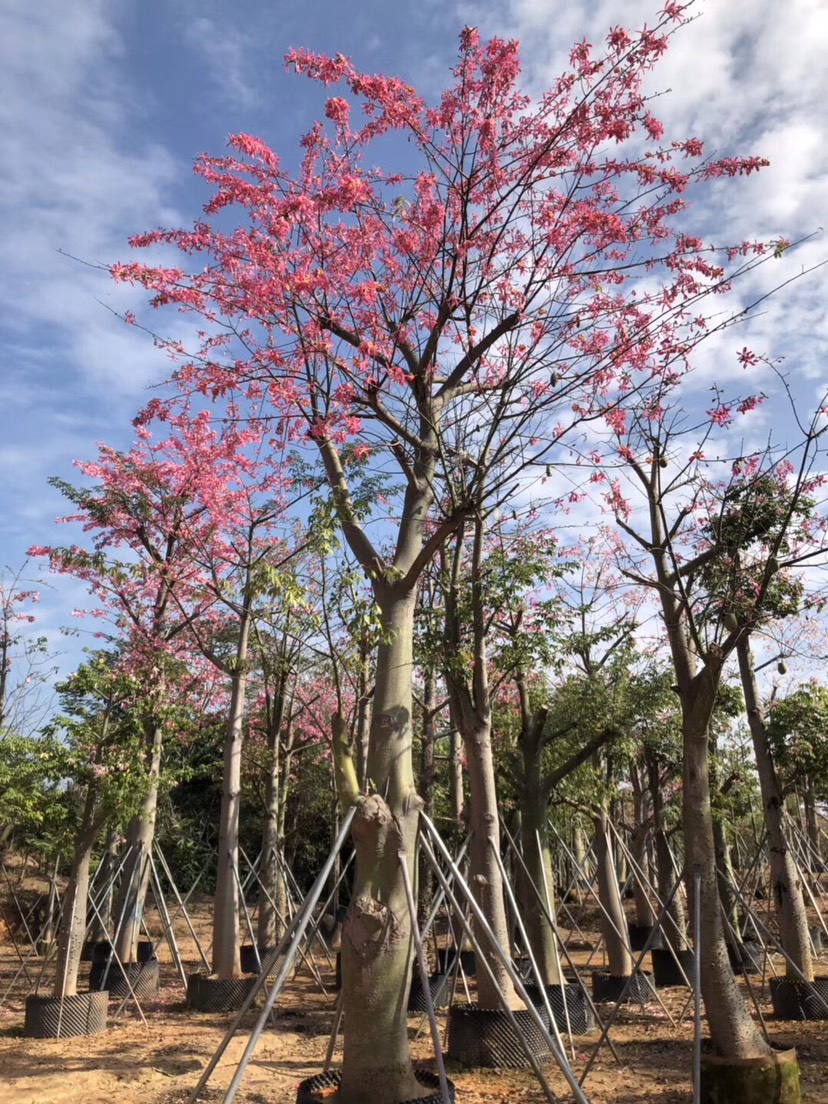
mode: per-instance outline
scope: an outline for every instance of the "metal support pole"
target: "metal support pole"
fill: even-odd
[[[693,1104],[700,1104],[701,1082],[701,942],[701,876],[699,872],[694,873],[694,945],[696,968],[695,972],[694,999],[694,1036],[693,1059]]]
[[[417,921],[417,912],[406,862],[406,851],[400,850],[397,855],[402,875],[419,969],[422,989],[433,1042],[441,1092],[445,1104],[452,1104],[449,1091],[439,1034],[430,987],[426,961]]]

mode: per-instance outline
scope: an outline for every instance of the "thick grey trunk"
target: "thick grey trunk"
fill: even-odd
[[[362,1104],[368,1092],[379,1104],[396,1104],[423,1095],[410,1062],[406,1008],[412,965],[411,923],[400,866],[402,852],[413,885],[416,836],[421,802],[415,791],[412,764],[412,688],[414,595],[409,592],[396,593],[375,582],[383,629],[378,656],[367,772],[379,792],[357,798],[358,809],[353,830],[356,856],[353,893],[342,931],[343,999],[346,1023],[340,1104]]]
[[[651,834],[646,796],[636,764],[631,764],[631,777],[633,788],[633,827],[629,845],[632,858],[635,864],[633,871],[633,890],[636,924],[643,927],[652,927],[657,917],[644,881],[648,878],[648,850]]]
[[[625,977],[632,975],[634,962],[628,946],[626,935],[626,920],[620,895],[617,873],[613,859],[613,851],[608,837],[607,812],[601,809],[594,818],[596,862],[599,900],[603,906],[600,918],[600,928],[606,948],[609,973],[614,976]]]
[[[768,840],[772,892],[782,947],[807,980],[813,980],[814,972],[806,910],[800,874],[788,843],[784,826],[784,799],[775,768],[768,739],[761,699],[757,688],[749,642],[746,636],[737,645],[740,673],[762,797],[764,817]]]
[[[260,947],[272,947],[277,945],[282,935],[287,893],[280,861],[283,857],[284,802],[286,783],[281,776],[283,768],[281,761],[281,726],[283,710],[279,709],[279,714],[271,723],[268,735],[268,767],[265,780],[264,819],[259,870],[260,888],[257,923],[257,942]]]
[[[653,813],[653,836],[655,852],[658,894],[662,904],[671,901],[662,922],[662,933],[665,940],[677,951],[687,949],[687,919],[681,888],[673,892],[679,873],[676,869],[665,828],[661,778],[658,760],[653,756],[648,754],[645,759],[650,797]]]

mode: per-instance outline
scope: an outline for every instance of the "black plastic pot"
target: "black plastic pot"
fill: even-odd
[[[654,994],[651,976],[648,972],[640,971],[633,975],[631,979],[624,976],[614,976],[605,971],[594,971],[592,975],[592,983],[593,999],[596,1003],[601,1002],[607,1002],[618,1003],[622,998],[623,992],[623,1003],[646,1003],[653,999]]]
[[[157,959],[151,959],[147,961],[126,963],[121,967],[114,958],[105,957],[94,960],[90,971],[89,982],[90,992],[107,988],[112,999],[120,999],[131,996],[130,987],[135,996],[140,999],[157,995],[160,988],[160,967]]]
[[[448,1004],[449,984],[449,975],[436,973],[429,977],[429,989],[433,1008],[443,1008]],[[419,970],[415,966],[407,1007],[409,1012],[426,1012],[428,1008],[425,994],[422,985]]]
[[[455,968],[457,956],[457,948],[438,948],[437,953],[437,973],[452,973]],[[467,977],[475,976],[476,970],[476,959],[474,950],[461,950],[460,955],[460,966]]]
[[[729,1059],[703,1054],[701,1060],[700,1104],[801,1104],[802,1100],[796,1050],[775,1051],[771,1056],[753,1059]]]
[[[639,952],[643,950],[653,929],[651,926],[630,923],[628,926],[628,932],[630,943],[630,947],[633,952]],[[651,949],[662,946],[662,940],[661,933],[657,932],[653,937],[649,945],[649,949]]]
[[[747,940],[735,947],[728,943],[728,955],[734,974],[749,974],[753,975],[761,973],[762,947],[758,944]]]
[[[573,1035],[582,1035],[591,1033],[595,1028],[594,1014],[583,989],[578,983],[571,985],[547,985],[546,991],[553,1014],[555,1023],[560,1032],[566,1032],[568,1027]],[[546,1005],[538,985],[528,984],[524,987],[530,999],[546,1021]],[[569,1022],[567,1026],[567,1014]]]
[[[482,1009],[472,1004],[455,1004],[450,1007],[448,1015],[448,1056],[469,1068],[525,1068],[529,1062],[520,1039],[504,1010]],[[514,1011],[514,1016],[534,1056],[541,1057],[549,1053],[547,1043],[531,1012],[527,1008]]]
[[[801,1020],[816,1021],[828,1019],[828,977],[819,977],[811,984],[796,979],[784,977],[772,977],[769,982],[771,998],[774,1014],[777,1018],[785,1020]]]
[[[187,1009],[205,1012],[222,1012],[237,1011],[258,982],[258,976],[229,979],[220,979],[200,974],[193,974],[188,977],[186,1004]]]
[[[655,985],[660,988],[688,986],[688,981],[691,988],[695,983],[695,956],[693,950],[681,950],[673,952],[669,947],[654,948],[651,955]]]
[[[156,957],[155,948],[152,942],[148,941],[139,941],[137,945],[137,960],[139,963],[148,962]]]
[[[109,995],[107,991],[80,993],[62,998],[31,995],[26,998],[23,1035],[31,1038],[52,1039],[82,1036],[100,1033],[106,1031],[107,1007]]]
[[[263,969],[270,959],[268,974],[276,973],[283,960],[282,956],[274,958],[273,953],[276,947],[258,947],[259,962],[256,957],[256,948],[252,944],[240,946],[240,961],[242,973],[256,973],[260,971],[259,960]]]
[[[296,1104],[321,1104],[330,1099],[330,1090],[338,1088],[341,1078],[341,1071],[329,1071],[301,1081],[297,1089]],[[405,1102],[407,1104],[444,1104],[438,1076],[428,1071],[416,1070],[416,1078],[425,1091],[425,1094],[413,1100]],[[455,1087],[452,1081],[447,1081],[450,1101],[454,1104],[455,1098]]]

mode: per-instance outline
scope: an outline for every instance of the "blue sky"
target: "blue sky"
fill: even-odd
[[[192,158],[201,151],[222,152],[227,134],[239,130],[260,135],[285,157],[292,156],[298,138],[320,112],[320,89],[283,71],[282,54],[293,45],[346,54],[367,69],[398,74],[429,96],[443,87],[463,24],[522,40],[527,90],[538,93],[557,75],[574,40],[599,40],[611,24],[652,22],[659,0],[622,0],[566,5],[557,0],[421,0],[416,4],[306,0],[299,4],[179,0],[5,0],[0,7],[0,341],[3,351],[0,379],[0,565],[20,566],[27,546],[62,541],[69,535],[53,527],[63,501],[45,483],[50,474],[73,479],[72,460],[93,458],[98,440],[127,447],[132,417],[168,368],[142,332],[123,326],[112,312],[140,306],[137,291],[115,287],[96,265],[127,258],[127,235],[158,225],[188,224],[206,196],[191,174]],[[827,224],[828,176],[824,113],[828,97],[828,14],[821,0],[715,0],[699,7],[700,18],[682,31],[652,81],[653,91],[667,91],[655,109],[675,136],[701,135],[711,153],[761,153],[771,158],[773,168],[742,184],[715,190],[714,204],[696,215],[712,237],[796,237]],[[746,343],[773,355],[784,355],[807,405],[828,382],[828,277],[820,273],[771,303],[747,333],[734,334],[704,353],[699,385],[737,373],[734,350]],[[66,649],[70,666],[75,646],[56,637],[83,596],[65,579],[42,597],[39,626]],[[828,254],[825,235],[771,273],[779,278]],[[765,409],[750,426],[757,438],[767,431],[774,414]]]

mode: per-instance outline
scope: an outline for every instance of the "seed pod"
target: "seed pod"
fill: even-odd
[[[787,673],[787,666],[784,661],[779,661],[777,668],[779,674],[783,675]]]

